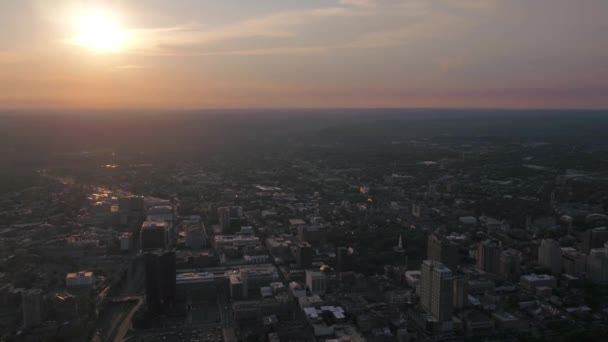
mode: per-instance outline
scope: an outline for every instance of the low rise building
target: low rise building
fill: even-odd
[[[532,274],[528,275],[520,276],[520,284],[527,290],[531,293],[536,293],[536,288],[540,287],[544,287],[557,288],[557,280],[554,276],[543,274],[545,275],[541,275]]]
[[[91,286],[95,284],[96,279],[93,272],[83,271],[73,273],[68,273],[65,280],[66,282],[66,286],[68,287],[87,286]]]
[[[176,299],[192,303],[203,302],[211,300],[215,300],[217,293],[217,288],[215,275],[213,273],[205,272],[185,272],[176,274]]]

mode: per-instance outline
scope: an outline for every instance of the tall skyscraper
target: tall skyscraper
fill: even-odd
[[[434,318],[441,321],[450,320],[453,313],[453,301],[454,291],[453,278],[451,270],[438,262],[430,260],[425,260],[422,265],[421,272],[420,294],[422,307],[428,311]]]
[[[140,196],[129,196],[125,197],[118,197],[118,208],[112,207],[112,211],[118,210],[120,224],[124,226],[140,223],[140,221],[144,219],[145,215],[145,211],[144,198]]]
[[[555,240],[551,239],[543,239],[539,247],[538,252],[538,264],[549,269],[553,275],[560,275],[562,268],[562,251],[559,242]]]
[[[337,250],[337,273],[349,272],[353,271],[354,267],[354,252],[352,248],[338,247]]]
[[[586,271],[587,263],[587,255],[576,249],[572,247],[565,247],[561,249],[562,269],[564,273],[572,275],[579,277],[583,276]]]
[[[477,267],[483,271],[491,273],[498,274],[499,268],[501,249],[499,242],[495,240],[489,240],[484,241],[480,244],[478,248],[477,263]]]
[[[321,272],[317,271],[307,270],[305,274],[306,288],[312,293],[310,294],[315,294],[324,295],[326,291],[327,285],[327,278],[325,274]]]
[[[207,236],[205,227],[202,222],[197,222],[199,223],[195,223],[184,225],[183,229],[186,235],[185,244],[187,248],[196,249],[203,248],[207,246]]]
[[[296,260],[298,268],[309,268],[312,264],[313,250],[310,244],[306,242],[301,242],[296,245]]]
[[[218,212],[219,222],[222,229],[222,234],[233,234],[239,231],[244,224],[243,212],[242,207],[238,206],[232,206],[230,207],[222,207],[218,208]]]
[[[338,275],[338,279],[342,282],[351,280],[354,276],[355,257],[353,248],[338,247],[336,253],[336,270]]]
[[[22,304],[23,326],[25,328],[30,328],[35,327],[40,325],[42,321],[42,289],[32,289],[22,292]]]
[[[517,282],[520,278],[521,274],[520,269],[520,265],[522,261],[522,253],[519,251],[511,248],[502,252],[500,256],[499,265],[499,275],[504,279]]]
[[[156,312],[162,311],[174,303],[175,295],[176,273],[176,265],[175,252],[171,251],[160,253],[161,252],[144,253],[145,269],[146,295],[146,302],[151,311]]]
[[[454,309],[461,309],[467,306],[468,302],[468,282],[465,276],[453,276],[453,303]]]
[[[588,263],[587,268],[588,278],[592,281],[597,284],[608,285],[608,242],[606,242],[603,248],[592,249],[588,259]]]
[[[581,251],[587,254],[589,254],[593,248],[594,249],[603,248],[604,243],[608,241],[608,227],[598,227],[596,228],[590,229],[584,232],[582,238]]]
[[[428,260],[438,261],[442,263],[446,266],[451,269],[456,269],[458,260],[458,245],[436,234],[431,234],[428,238],[428,244],[427,248]]]
[[[140,235],[141,251],[148,251],[158,249],[165,249],[168,245],[169,228],[166,222],[154,221],[145,221],[142,225]]]
[[[7,253],[7,247],[6,240],[4,238],[0,238],[0,257],[4,257]]]
[[[424,260],[421,266],[420,285],[419,289],[420,289],[419,297],[420,295],[420,303],[423,308],[430,311],[430,301],[431,295],[430,293],[432,289],[432,280],[431,273],[435,264],[439,262],[430,261]]]
[[[126,197],[120,197],[118,200],[118,208],[120,212],[133,213],[138,214],[142,218],[145,210],[144,199],[142,196],[128,196]]]

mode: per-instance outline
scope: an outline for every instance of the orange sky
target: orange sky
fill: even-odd
[[[0,34],[0,108],[150,108],[351,107],[503,107],[600,108],[608,105],[608,44],[600,44],[608,34],[608,24],[603,15],[608,12],[608,2],[603,0],[572,1],[568,0],[321,0],[299,1],[260,0],[253,2],[241,0],[209,1],[114,0],[101,2],[69,0],[5,0],[0,3],[0,20],[5,26]],[[100,51],[76,41],[82,30],[77,20],[93,10],[109,13],[129,39],[115,51]]]

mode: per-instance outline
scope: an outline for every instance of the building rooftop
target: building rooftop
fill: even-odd
[[[295,226],[302,225],[306,225],[306,222],[302,219],[290,219],[289,222],[289,224]]]
[[[323,272],[319,271],[310,270],[306,270],[306,274],[307,276],[310,275],[312,277],[323,277],[326,275]]]
[[[178,273],[176,276],[176,284],[198,283],[203,282],[207,282],[212,281],[216,278],[213,273],[205,272],[188,272],[186,273]]]
[[[68,273],[66,277],[69,278],[87,277],[91,277],[93,276],[93,272],[85,271],[79,271],[81,272],[69,273]]]
[[[278,274],[277,270],[274,266],[270,265],[255,265],[253,266],[248,266],[250,267],[245,266],[240,268],[239,272],[241,272],[246,271],[248,276],[252,277],[261,276],[267,276],[271,275],[274,276],[278,276]]]
[[[235,274],[231,274],[229,277],[230,283],[234,285],[235,284],[243,283],[242,282],[241,277],[239,275]]]
[[[167,228],[168,226],[168,224],[166,222],[162,221],[153,221],[147,220],[149,221],[144,221],[142,225],[142,229],[151,228],[160,228],[158,227]]]
[[[167,205],[160,205],[158,206],[154,206],[150,208],[149,207],[148,213],[151,214],[171,214],[173,213],[173,209],[171,206]]]
[[[553,276],[545,274],[539,275],[535,274],[531,274],[529,275],[525,275],[520,278],[527,280],[525,281],[535,281],[549,280],[553,280],[557,279]]]
[[[414,270],[410,271],[406,271],[405,273],[406,277],[410,277],[416,279],[420,279],[421,277],[421,271],[417,270]]]
[[[216,235],[214,238],[216,242],[245,241],[255,241],[259,240],[259,238],[254,236],[246,235]]]

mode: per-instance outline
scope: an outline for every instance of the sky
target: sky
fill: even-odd
[[[499,108],[608,108],[608,0],[196,0],[108,0],[104,1],[52,0],[0,0],[0,109],[137,109],[402,107]],[[101,41],[82,43],[83,26],[91,23],[86,13],[104,13],[120,31],[120,46],[103,52],[90,46]]]

